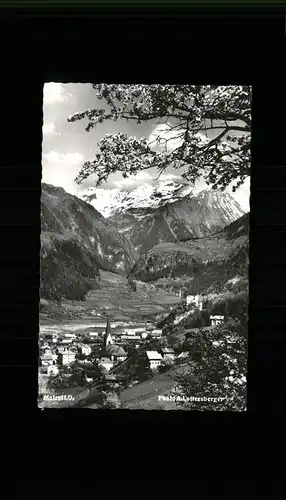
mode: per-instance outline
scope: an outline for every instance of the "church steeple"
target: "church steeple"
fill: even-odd
[[[111,316],[107,315],[107,321],[106,328],[104,336],[104,347],[106,347],[110,344],[113,344],[113,339],[111,335],[110,317]]]

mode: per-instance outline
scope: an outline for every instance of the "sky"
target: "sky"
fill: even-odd
[[[81,189],[95,185],[95,177],[91,176],[83,182],[82,188],[78,187],[74,180],[84,162],[93,159],[97,151],[97,144],[106,133],[112,134],[120,132],[137,137],[146,137],[151,140],[160,132],[161,135],[168,134],[154,120],[140,124],[128,123],[124,121],[111,121],[105,122],[89,132],[85,132],[86,121],[82,120],[69,123],[67,119],[69,115],[91,108],[103,107],[103,101],[99,101],[95,96],[95,92],[89,83],[69,83],[65,84],[51,82],[45,84],[43,108],[44,114],[42,154],[42,182],[62,187],[71,194],[77,194]],[[148,182],[152,183],[158,174],[157,169],[150,169],[147,171],[141,172],[135,177],[123,179],[121,174],[113,174],[101,188],[122,188],[130,190]],[[249,211],[250,179],[247,179],[244,184],[234,194],[229,187],[227,191],[231,193],[245,211]],[[160,176],[160,180],[169,179],[179,180],[178,171],[170,167]],[[203,180],[196,183],[196,190],[203,189],[206,185]],[[176,146],[176,140],[172,145]]]

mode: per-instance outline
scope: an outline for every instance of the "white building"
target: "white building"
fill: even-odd
[[[132,335],[122,335],[121,338],[122,341],[140,341],[141,339],[141,337],[140,336]]]
[[[85,344],[86,345],[82,345],[81,348],[81,353],[84,355],[90,355],[92,351],[92,350],[90,346]]]
[[[43,366],[47,366],[55,364],[55,360],[52,354],[47,354],[45,353],[40,357],[41,361],[41,365]]]
[[[156,351],[146,351],[146,355],[148,359],[150,368],[152,370],[156,370],[162,363],[162,359],[163,361],[162,355]]]
[[[218,315],[213,315],[215,316],[210,316],[211,326],[216,326],[224,322],[224,316]]]
[[[61,343],[64,344],[68,344],[72,343],[73,339],[69,337],[65,338],[64,338]]]
[[[69,338],[74,339],[76,338],[76,334],[72,333],[68,333],[68,332],[64,334],[65,338]]]
[[[68,365],[74,362],[76,357],[76,353],[66,349],[61,353],[59,357],[60,357],[60,361],[62,365]]]
[[[203,301],[201,296],[199,295],[187,295],[186,300],[186,305],[188,306],[192,304],[201,310],[202,310]]]
[[[162,329],[154,329],[150,332],[151,334],[151,336],[153,336],[157,337],[162,335]]]

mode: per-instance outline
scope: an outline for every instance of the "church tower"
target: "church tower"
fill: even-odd
[[[107,321],[106,328],[104,336],[104,347],[106,347],[111,344],[113,344],[113,339],[111,335],[110,317],[108,314],[107,319]]]

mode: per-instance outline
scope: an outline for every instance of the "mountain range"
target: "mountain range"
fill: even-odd
[[[193,187],[186,182],[162,181],[152,185],[146,184],[135,189],[129,193],[125,190],[116,189],[108,190],[98,190],[94,188],[82,192],[80,196],[99,210],[112,223],[114,227],[130,241],[140,255],[144,254],[156,245],[163,242],[174,242],[178,243],[183,240],[205,236],[221,229],[244,214],[242,209],[230,194],[224,192],[207,189],[197,194],[193,194]],[[105,191],[105,198],[102,192]]]
[[[203,293],[212,289],[215,283],[234,279],[245,274],[248,239],[248,217],[234,199],[227,193],[208,189],[195,194],[192,187],[184,182],[160,181],[150,185],[144,185],[129,192],[122,189],[105,190],[94,188],[83,190],[77,197],[68,193],[64,189],[42,183],[41,212],[42,233],[41,238],[41,296],[51,300],[62,297],[80,300],[91,287],[96,287],[100,269],[130,275],[139,280],[157,282],[161,279],[185,278],[189,284],[193,283],[197,293]]]

